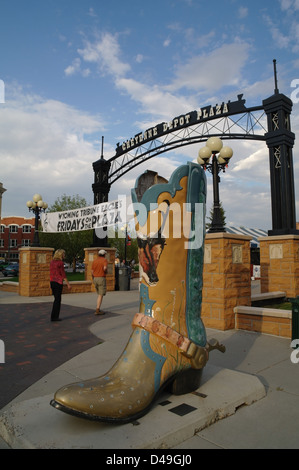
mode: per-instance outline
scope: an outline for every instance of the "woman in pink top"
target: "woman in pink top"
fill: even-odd
[[[53,258],[50,264],[50,281],[52,292],[54,296],[54,300],[51,315],[51,321],[60,321],[59,317],[61,304],[61,298],[63,287],[63,281],[65,280],[69,290],[71,287],[65,273],[63,260],[65,257],[65,251],[61,249],[55,251]]]

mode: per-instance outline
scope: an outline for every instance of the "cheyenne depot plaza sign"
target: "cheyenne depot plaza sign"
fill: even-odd
[[[117,143],[116,155],[120,155],[132,149],[149,140],[153,139],[184,127],[206,121],[213,118],[221,117],[228,114],[230,110],[230,104],[232,104],[234,108],[237,102],[240,106],[240,103],[243,111],[244,111],[244,104],[245,100],[240,99],[242,95],[239,95],[239,101],[231,103],[222,103],[221,105],[203,107],[196,111],[193,111],[175,118],[169,122],[163,122],[136,135],[134,137],[127,140],[121,145]]]

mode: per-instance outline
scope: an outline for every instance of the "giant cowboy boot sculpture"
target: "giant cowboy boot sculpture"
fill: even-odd
[[[135,211],[136,228],[138,239],[140,268],[142,273],[140,288],[140,308],[133,320],[133,331],[121,356],[110,370],[103,376],[66,386],[57,391],[51,403],[56,408],[73,415],[99,421],[125,423],[135,420],[148,412],[159,392],[167,388],[174,394],[181,394],[193,391],[199,387],[202,370],[208,359],[209,351],[216,348],[224,352],[224,347],[216,342],[207,343],[204,325],[201,320],[202,278],[204,251],[206,183],[204,172],[198,164],[189,163],[178,168],[167,182],[152,172],[147,172],[138,179],[132,194]]]

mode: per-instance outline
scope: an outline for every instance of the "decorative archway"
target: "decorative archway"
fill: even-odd
[[[92,186],[94,194],[94,205],[107,201],[111,185],[128,172],[140,164],[163,153],[189,145],[203,142],[212,136],[217,136],[223,139],[239,139],[264,141],[269,149],[272,211],[272,228],[268,235],[299,234],[296,228],[295,197],[292,149],[294,144],[295,136],[291,131],[290,117],[292,108],[292,102],[287,96],[280,94],[277,88],[276,73],[275,69],[275,89],[274,94],[259,105],[247,109],[242,94],[238,95],[238,100],[204,107],[176,117],[169,122],[162,122],[128,139],[121,144],[117,144],[115,155],[108,160],[103,159],[103,151],[100,159],[93,163],[94,175],[94,182]],[[98,246],[103,245],[103,239],[97,241],[95,236],[94,243]]]

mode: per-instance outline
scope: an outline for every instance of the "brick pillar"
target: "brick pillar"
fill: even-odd
[[[235,317],[234,308],[238,305],[251,305],[251,286],[250,263],[250,237],[241,235],[237,235],[226,233],[212,233],[206,235],[205,244],[205,251],[203,275],[202,319],[206,327],[214,328],[222,330],[231,329],[235,328]]]
[[[278,236],[263,237],[259,239],[260,245],[261,282],[261,292],[268,292],[281,291],[285,292],[287,297],[294,297],[299,295],[299,235],[280,235]]]
[[[106,258],[108,262],[108,269],[106,278],[107,284],[107,291],[115,291],[115,256],[116,248],[106,247],[100,248],[102,247],[91,247],[84,249],[85,253],[85,257],[84,261],[85,265],[85,280],[89,280],[92,282],[91,289],[92,292],[95,292],[95,288],[92,280],[91,271],[92,263],[97,256],[97,254],[100,249],[104,249],[107,253]]]
[[[50,280],[50,263],[52,259],[54,248],[36,247],[24,247],[19,249],[19,295],[28,297],[39,296],[44,296],[51,295]]]

